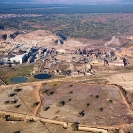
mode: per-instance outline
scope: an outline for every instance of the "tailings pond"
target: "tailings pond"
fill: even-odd
[[[38,74],[33,77],[36,79],[50,79],[52,76],[53,75],[47,74]]]
[[[23,83],[27,82],[28,78],[26,77],[22,77],[24,76],[20,77],[15,77],[11,79],[11,82],[18,83]]]

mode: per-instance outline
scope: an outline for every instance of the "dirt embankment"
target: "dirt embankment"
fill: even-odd
[[[38,106],[36,107],[35,108],[33,112],[34,115],[38,115],[37,114],[40,108],[42,103],[39,91],[42,85],[41,83],[40,83],[37,88],[35,92],[35,97],[37,101],[38,102],[39,102]]]

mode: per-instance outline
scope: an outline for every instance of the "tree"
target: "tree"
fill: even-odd
[[[3,34],[2,37],[5,41],[7,38],[7,34]]]
[[[4,26],[2,25],[0,25],[0,29],[4,30]]]
[[[40,102],[34,102],[32,106],[32,107],[36,107]]]
[[[77,131],[78,131],[78,123],[74,122],[76,123],[71,124],[72,130]]]
[[[65,101],[60,101],[59,104],[59,106],[64,106],[65,105]]]
[[[44,106],[44,111],[47,111],[50,107],[51,106],[46,106],[45,108]]]

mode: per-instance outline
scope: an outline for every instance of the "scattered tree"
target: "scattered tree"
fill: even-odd
[[[5,104],[9,104],[11,102],[8,100],[3,103]]]
[[[87,107],[91,104],[87,103],[86,102],[85,107]]]
[[[71,124],[72,130],[77,131],[78,131],[78,123],[74,122],[76,123]]]
[[[73,94],[73,91],[70,91],[69,94]]]
[[[14,99],[16,100],[9,102],[12,104],[14,104],[18,102],[18,99]]]
[[[2,37],[5,41],[7,38],[7,34],[3,34]]]
[[[20,131],[16,131],[13,133],[20,133]]]
[[[49,90],[43,90],[42,93],[43,94],[47,93]]]
[[[51,91],[53,92],[46,92],[46,95],[49,96],[53,94],[55,92]]]
[[[71,98],[67,100],[69,101],[73,100],[71,99]]]
[[[57,86],[57,84],[53,84],[53,86]]]
[[[44,111],[47,111],[50,107],[51,106],[46,106],[45,108],[44,106]]]
[[[4,30],[4,26],[2,25],[0,25],[0,29]]]
[[[113,103],[113,99],[112,101],[111,99],[107,102],[112,103]]]
[[[8,97],[12,97],[16,95],[16,93],[12,93],[8,95]]]
[[[80,114],[77,114],[81,117],[83,117],[85,115],[84,110],[78,113]]]
[[[65,105],[65,101],[60,101],[58,105],[60,106],[64,106]]]
[[[98,111],[101,111],[102,113],[103,109],[102,107],[98,109],[100,110]]]
[[[36,107],[40,102],[34,102],[32,106],[32,107]]]
[[[73,85],[69,85],[69,87],[73,87]]]
[[[13,107],[18,108],[22,105],[20,104],[16,105]]]
[[[16,88],[18,89],[14,89],[14,92],[19,92],[23,90],[20,88]]]

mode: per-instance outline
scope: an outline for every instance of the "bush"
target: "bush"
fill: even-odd
[[[22,105],[18,104],[20,105],[16,105],[13,107],[18,108]]]
[[[23,90],[20,88],[16,88],[18,89],[14,89],[14,92],[19,92]]]
[[[3,103],[5,104],[9,104],[11,102],[8,100]]]
[[[71,125],[72,129],[72,130],[77,131],[78,131],[78,123],[74,123]]]
[[[43,110],[46,111],[50,108],[50,106],[46,106],[46,108],[45,106]]]
[[[14,99],[16,100],[9,102],[12,104],[14,104],[18,102],[18,100]]]
[[[99,98],[99,95],[96,95],[95,98]]]
[[[32,107],[36,107],[40,102],[34,102],[32,106]]]
[[[49,90],[43,90],[42,93],[43,94],[47,93]]]
[[[0,25],[0,29],[4,30],[4,26],[2,25]]]
[[[12,93],[8,95],[8,97],[12,97],[16,95],[16,93]]]
[[[7,38],[7,34],[3,34],[2,37],[5,41]]]
[[[99,95],[91,95],[92,98],[99,98]]]
[[[103,109],[102,107],[98,109],[100,110],[98,111],[101,111],[102,113]]]
[[[57,86],[57,84],[53,84],[53,86]]]
[[[84,114],[84,110],[78,113],[80,114],[77,114],[81,117],[83,117],[85,113]]]
[[[87,107],[91,104],[87,103],[86,102],[85,107]]]
[[[71,98],[67,100],[69,101],[73,100],[71,99]]]
[[[16,131],[13,133],[20,133],[20,131]]]
[[[46,95],[49,96],[53,94],[55,92],[51,91],[53,92],[46,92]]]
[[[60,103],[59,101],[59,106],[64,106],[65,105],[65,101],[61,101]]]
[[[73,94],[73,91],[70,91],[69,94]]]
[[[69,85],[69,87],[73,87],[73,85]]]
[[[113,103],[113,99],[112,101],[111,99],[107,102],[112,103]]]

